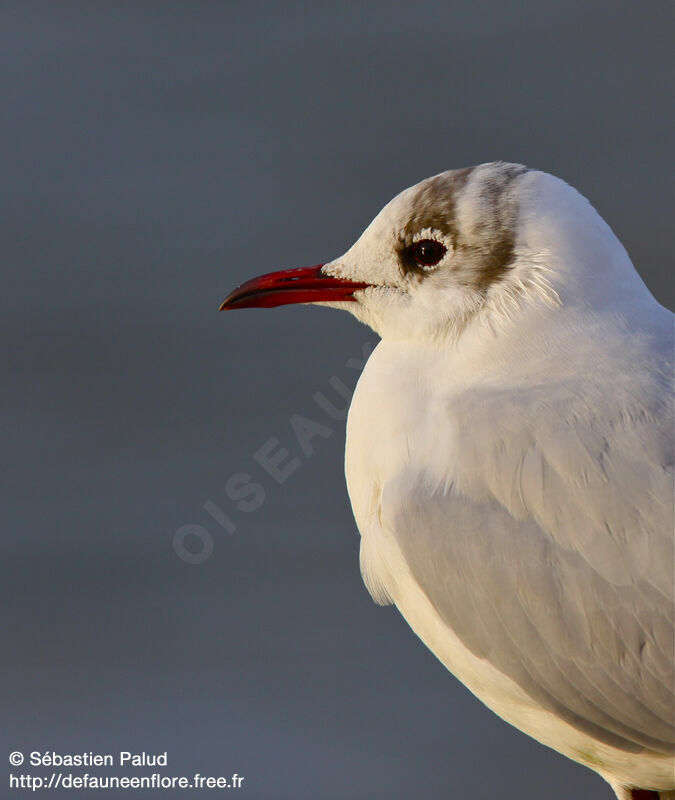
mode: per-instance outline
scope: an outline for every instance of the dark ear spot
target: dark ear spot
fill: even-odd
[[[421,280],[430,273],[415,258],[413,247],[415,236],[427,229],[437,230],[453,248],[453,269],[457,274],[457,280],[484,293],[507,274],[514,260],[518,211],[514,183],[528,171],[525,166],[500,162],[493,163],[444,173],[422,182],[411,200],[411,214],[400,235],[397,251],[402,272],[406,275],[413,274]],[[461,230],[457,210],[459,200],[470,181],[476,204],[474,222],[470,230]]]
[[[491,177],[486,180],[482,195],[482,199],[488,211],[489,221],[476,232],[476,240],[474,244],[480,257],[475,274],[475,287],[485,292],[491,285],[499,281],[507,274],[514,260],[515,250],[515,234],[518,210],[512,191],[514,182],[528,171],[525,166],[514,164],[496,163]]]

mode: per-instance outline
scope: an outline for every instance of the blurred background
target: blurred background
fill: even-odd
[[[527,738],[488,711],[427,651],[394,609],[375,607],[360,580],[357,533],[343,480],[344,425],[316,405],[316,392],[344,407],[330,380],[354,386],[362,351],[377,337],[346,314],[304,306],[219,316],[217,306],[231,287],[260,272],[327,261],[343,252],[394,193],[432,173],[495,159],[518,161],[560,175],[587,196],[618,234],[655,297],[672,308],[673,2],[322,2],[21,2],[3,2],[0,44],[3,287],[0,297],[3,346],[2,623],[1,758],[13,750],[73,752],[169,751],[165,775],[244,775],[240,797],[300,800],[431,798],[612,798],[602,779]],[[261,447],[285,448],[295,471],[280,486],[253,457]],[[301,451],[288,422],[294,413],[326,426],[309,456]],[[229,479],[243,472],[261,487],[248,511],[237,506]]]

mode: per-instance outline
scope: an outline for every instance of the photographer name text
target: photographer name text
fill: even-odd
[[[79,753],[60,753],[52,751],[32,751],[29,755],[29,762],[31,766],[59,767],[104,766],[139,767],[166,767],[168,763],[167,752],[155,753],[121,751],[115,754],[87,752]]]

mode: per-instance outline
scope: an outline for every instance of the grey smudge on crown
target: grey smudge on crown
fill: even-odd
[[[514,182],[529,170],[522,165],[499,162],[493,162],[485,165],[446,172],[422,182],[411,204],[414,210],[402,232],[398,249],[399,257],[404,274],[413,273],[421,279],[429,274],[417,265],[411,253],[411,244],[416,233],[427,228],[436,229],[451,240],[454,250],[454,269],[462,283],[484,292],[493,284],[500,281],[508,272],[514,259],[518,208],[513,194]],[[469,188],[473,189],[478,181],[477,204],[478,220],[471,230],[463,230],[458,219],[458,203],[463,193]]]
[[[435,228],[445,235],[456,237],[458,233],[456,218],[456,201],[462,190],[466,185],[475,167],[446,172],[426,180],[420,185],[417,193],[412,201],[413,213],[404,228],[403,235],[410,241],[415,233],[426,228]]]
[[[413,212],[402,230],[397,248],[400,262],[404,274],[414,274],[420,279],[430,274],[419,266],[412,255],[411,248],[415,234],[426,229],[436,229],[449,238],[455,247],[458,237],[456,217],[456,201],[461,191],[467,183],[475,167],[471,167],[441,173],[421,183],[415,196],[411,202]]]

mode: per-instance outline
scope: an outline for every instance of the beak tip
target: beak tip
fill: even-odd
[[[244,283],[231,292],[220,305],[219,311],[247,308],[272,308],[282,305],[302,303],[333,302],[354,299],[353,292],[366,288],[368,284],[332,277],[323,273],[323,263],[314,266],[280,271],[259,276]]]

